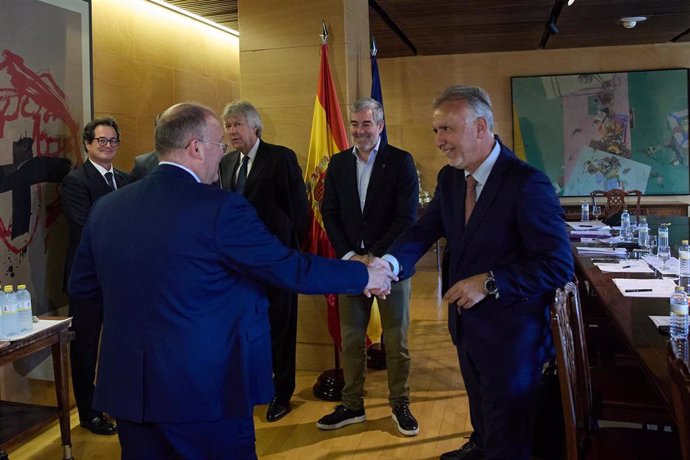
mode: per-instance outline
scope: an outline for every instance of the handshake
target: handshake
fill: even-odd
[[[398,281],[398,277],[392,272],[390,263],[383,259],[369,255],[354,255],[350,260],[358,261],[366,265],[369,277],[368,282],[363,292],[366,297],[370,297],[373,295],[384,300],[390,292],[392,281]]]

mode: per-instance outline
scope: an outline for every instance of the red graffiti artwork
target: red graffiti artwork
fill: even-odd
[[[0,166],[0,193],[12,191],[12,216],[0,216],[0,237],[7,248],[16,255],[25,251],[32,241],[39,225],[49,228],[55,221],[56,211],[59,207],[57,198],[47,204],[42,203],[42,182],[59,182],[69,170],[70,158],[75,166],[81,163],[79,144],[79,125],[70,112],[65,94],[48,71],[37,73],[26,66],[22,57],[4,49],[0,63],[0,139],[5,138],[7,127],[12,123],[29,123],[32,128],[18,139],[12,139],[12,163]],[[31,201],[31,185],[36,185],[35,202]]]

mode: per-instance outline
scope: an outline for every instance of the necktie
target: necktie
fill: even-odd
[[[469,219],[475,205],[476,201],[476,190],[477,180],[471,175],[466,176],[466,186],[465,209],[465,223],[467,223]]]
[[[238,193],[243,194],[246,182],[247,176],[248,164],[249,158],[246,154],[242,159],[242,164],[239,170],[239,173],[236,182],[235,187],[235,191]]]
[[[106,172],[104,176],[105,176],[106,181],[111,189],[114,190],[115,190],[115,186],[112,172]]]

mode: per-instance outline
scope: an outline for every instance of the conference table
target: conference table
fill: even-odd
[[[668,298],[633,297],[625,297],[612,280],[616,278],[658,278],[659,274],[621,273],[603,272],[592,263],[592,256],[579,256],[576,247],[589,245],[573,241],[572,246],[575,259],[575,271],[580,283],[587,281],[613,325],[638,359],[643,370],[653,385],[658,391],[670,414],[674,416],[671,388],[672,383],[666,360],[666,343],[669,337],[659,332],[649,316],[668,316],[670,307]],[[669,224],[669,237],[673,256],[677,257],[677,249],[682,239],[689,239],[689,217],[649,216],[648,221],[653,235],[661,222]]]

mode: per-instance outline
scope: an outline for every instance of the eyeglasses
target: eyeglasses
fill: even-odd
[[[225,143],[209,141],[199,139],[200,142],[205,143],[213,144],[217,145],[221,148],[223,153],[226,153],[227,149],[229,145]]]
[[[99,137],[94,139],[98,144],[98,145],[103,147],[110,143],[110,145],[114,147],[119,145],[120,144],[120,140],[116,138]]]

